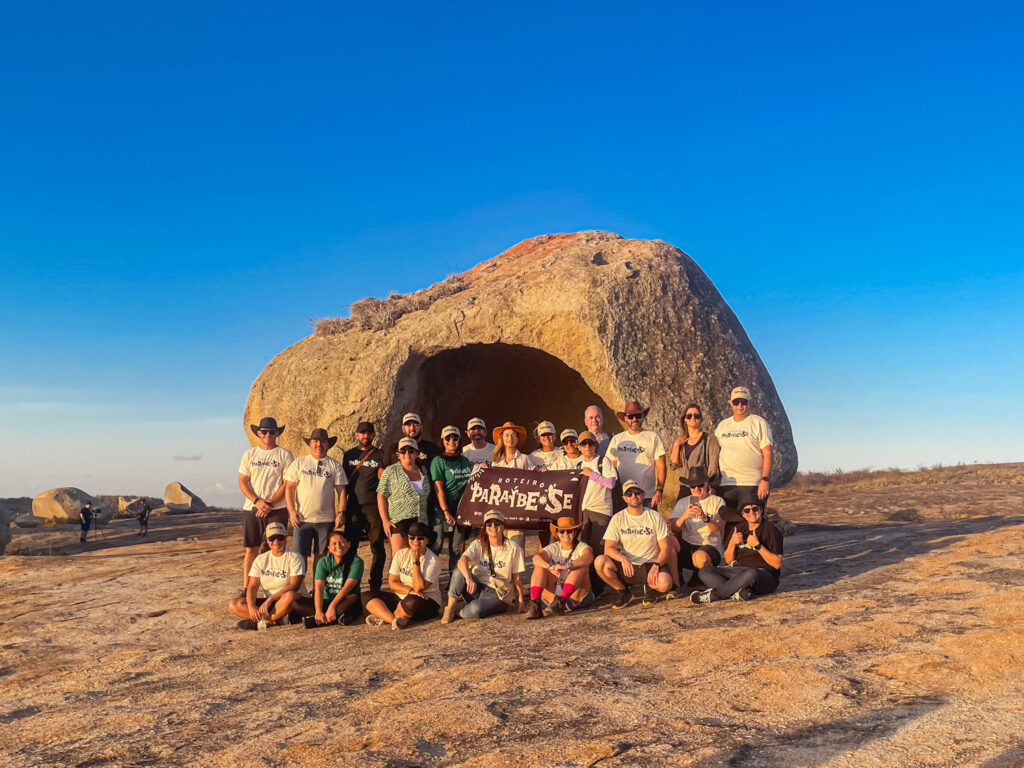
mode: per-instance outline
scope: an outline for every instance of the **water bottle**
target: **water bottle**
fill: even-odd
[[[257,623],[257,631],[265,631],[268,627],[267,620],[264,618]]]

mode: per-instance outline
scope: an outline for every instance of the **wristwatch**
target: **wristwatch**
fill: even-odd
[[[760,544],[756,545],[758,546],[753,547],[754,551],[759,551],[762,549],[762,545]]]
[[[770,482],[770,477],[766,476],[762,476],[761,480],[766,482]]]

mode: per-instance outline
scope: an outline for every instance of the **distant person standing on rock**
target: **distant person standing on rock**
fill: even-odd
[[[384,543],[385,536],[378,510],[377,493],[379,480],[384,470],[384,453],[374,445],[375,433],[374,425],[367,421],[359,421],[355,431],[356,446],[344,452],[342,464],[349,481],[348,503],[346,508],[345,537],[354,549],[358,549],[359,542],[364,537],[368,540],[372,556],[368,584],[371,591],[379,591],[382,586],[386,553]]]
[[[139,529],[138,536],[147,536],[148,532],[148,525],[151,509],[145,499],[140,498],[138,504],[137,518],[139,525]]]
[[[680,423],[681,435],[673,443],[668,460],[674,469],[684,469],[684,475],[680,477],[681,483],[685,483],[685,476],[692,469],[698,467],[703,469],[712,484],[718,482],[720,446],[714,434],[709,434],[703,430],[703,414],[701,408],[695,403],[691,403],[685,407]],[[681,497],[689,493],[689,489],[681,484],[680,491]]]
[[[91,502],[86,502],[79,511],[81,532],[80,537],[81,544],[87,542],[87,535],[90,528],[94,513]]]
[[[314,560],[327,549],[328,537],[333,529],[342,527],[346,502],[347,476],[340,462],[326,454],[336,444],[337,436],[331,437],[324,428],[316,428],[303,440],[309,447],[310,453],[295,460],[285,472],[286,501],[293,530],[292,549],[305,559],[313,555]]]
[[[743,519],[736,511],[749,504],[759,504],[762,508],[766,505],[770,491],[770,477],[773,439],[770,427],[763,418],[750,412],[749,405],[751,397],[749,388],[740,386],[732,390],[729,403],[734,415],[721,421],[714,432],[720,446],[719,468],[720,477],[716,492],[725,502],[726,506],[722,510],[722,517],[728,522],[738,522]]]
[[[617,416],[628,428],[612,437],[607,450],[607,455],[613,462],[623,483],[631,479],[643,490],[644,496],[650,498],[650,507],[657,510],[662,499],[667,474],[664,444],[657,433],[643,428],[643,421],[651,409],[634,400],[627,403],[623,412],[617,412]]]
[[[487,431],[485,421],[477,416],[470,419],[467,425],[467,435],[471,441],[462,448],[462,454],[474,464],[490,464],[495,445],[486,441]]]
[[[584,421],[587,431],[592,433],[597,437],[598,455],[602,457],[606,455],[607,448],[611,439],[611,435],[603,430],[603,414],[601,408],[596,405],[591,405],[586,408],[584,414]]]
[[[266,526],[273,521],[285,525],[288,520],[288,511],[285,499],[284,472],[294,459],[290,451],[277,445],[276,440],[286,427],[278,425],[274,417],[263,417],[258,425],[250,425],[250,429],[259,438],[259,444],[249,449],[243,454],[239,467],[238,486],[246,500],[243,506],[243,543],[245,550],[243,565],[243,592],[253,562],[260,551],[264,538]]]

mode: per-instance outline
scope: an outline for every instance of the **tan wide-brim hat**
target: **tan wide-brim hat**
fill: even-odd
[[[508,421],[496,428],[492,432],[492,439],[495,444],[499,445],[501,440],[501,436],[504,431],[508,429],[515,431],[518,436],[520,446],[526,441],[527,436],[527,432],[525,428]]]
[[[551,533],[552,535],[557,537],[557,529],[568,530],[568,529],[577,530],[582,529],[584,522],[576,523],[574,518],[567,516],[556,518],[556,523],[550,525]]]
[[[617,411],[616,415],[619,420],[625,422],[627,413],[628,414],[632,415],[639,414],[646,417],[650,409],[649,405],[646,409],[640,402],[635,400],[627,402],[623,411]]]

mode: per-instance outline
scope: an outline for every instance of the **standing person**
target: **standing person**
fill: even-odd
[[[556,430],[554,424],[549,421],[542,421],[537,426],[535,432],[540,446],[529,455],[537,461],[542,464],[548,469],[553,469],[552,465],[557,463],[564,454],[563,450],[556,446]]]
[[[681,435],[674,441],[670,452],[669,461],[674,469],[683,469],[685,474],[695,467],[701,467],[705,472],[713,485],[718,479],[720,446],[714,434],[709,434],[703,430],[703,412],[696,403],[691,403],[685,407],[680,421]],[[690,492],[687,488],[680,486],[680,498]],[[680,482],[686,482],[681,475]]]
[[[138,536],[146,536],[148,533],[148,525],[151,509],[146,500],[141,497],[138,501],[138,507],[137,518],[139,525],[139,529]]]
[[[424,474],[429,474],[429,470],[432,459],[441,453],[441,448],[435,443],[422,437],[423,426],[421,418],[417,413],[409,412],[404,415],[402,427],[403,437],[390,445],[386,455],[386,465],[392,465],[399,461],[398,450],[400,442],[405,438],[412,438],[418,446],[416,461]]]
[[[672,533],[680,538],[670,538],[670,544],[678,554],[676,562],[669,561],[673,577],[678,586],[682,588],[679,569],[698,570],[707,566],[718,566],[721,562],[723,550],[723,532],[726,525],[719,512],[725,503],[721,498],[711,493],[708,475],[703,467],[692,467],[684,480],[690,490],[689,494],[681,496],[674,507],[669,519],[669,526]]]
[[[563,454],[560,459],[548,467],[549,469],[564,470],[578,469],[582,462],[582,455],[579,449],[578,442],[579,437],[577,431],[573,429],[566,429],[561,432],[560,439]]]
[[[727,508],[722,516],[729,522],[738,522],[743,518],[735,512],[748,504],[766,505],[770,491],[770,476],[773,439],[769,424],[761,417],[749,411],[750,390],[743,386],[732,389],[729,402],[734,415],[721,421],[714,432],[721,447],[719,462],[720,476],[717,492],[724,500]]]
[[[622,481],[633,480],[644,492],[645,497],[650,497],[650,507],[657,510],[661,503],[666,477],[665,448],[660,436],[653,431],[643,429],[643,422],[650,409],[643,406],[636,400],[627,403],[623,411],[616,414],[627,426],[627,430],[612,437],[606,455],[612,459]]]
[[[622,485],[627,507],[612,517],[604,536],[604,553],[597,558],[595,566],[600,578],[617,592],[612,608],[625,608],[632,600],[630,585],[645,584],[644,604],[648,604],[647,588],[662,593],[668,593],[672,587],[672,579],[667,565],[671,552],[668,542],[669,534],[664,518],[655,510],[645,507],[643,503],[644,490],[634,480],[626,480]]]
[[[393,560],[400,550],[408,546],[406,533],[412,522],[419,522],[426,526],[428,519],[428,505],[430,493],[430,481],[417,462],[420,451],[416,441],[408,436],[399,441],[397,448],[399,463],[386,467],[380,478],[377,491],[378,511],[384,532],[388,536]]]
[[[524,455],[517,448],[526,441],[526,428],[507,422],[493,430],[493,438],[496,446],[492,454],[492,467],[499,468],[548,471],[542,460],[535,459],[532,455]],[[509,536],[525,553],[525,532],[521,530],[509,532]]]
[[[293,551],[286,551],[286,527],[277,521],[266,525],[265,532],[269,550],[257,556],[254,560],[248,577],[245,596],[232,599],[228,604],[229,611],[241,618],[237,625],[241,629],[254,630],[270,624],[288,624],[291,610],[307,614],[312,613],[312,603],[307,604],[299,598],[305,573],[305,560]]]
[[[79,513],[81,533],[80,534],[80,542],[84,544],[87,540],[87,535],[90,528],[94,513],[91,502],[86,502],[80,509]]]
[[[360,583],[365,565],[341,530],[331,531],[328,542],[328,554],[317,561],[314,578],[314,615],[303,619],[305,629],[334,624],[349,625],[361,615]]]
[[[584,414],[584,422],[586,429],[595,435],[597,439],[598,449],[598,454],[602,457],[606,455],[607,448],[611,439],[611,435],[603,430],[603,413],[600,407],[595,405],[591,405],[586,408]]]
[[[377,500],[378,482],[384,470],[384,459],[382,451],[374,445],[375,429],[371,422],[359,421],[355,431],[356,445],[343,454],[343,467],[349,480],[348,504],[346,508],[345,537],[354,549],[358,549],[359,542],[364,537],[368,540],[372,556],[368,584],[370,591],[378,591],[382,588],[383,572],[386,556],[384,541],[385,536],[378,509]]]
[[[448,425],[442,431],[443,453],[432,460],[430,471],[430,477],[435,487],[435,493],[439,503],[441,517],[434,521],[435,544],[431,549],[435,555],[439,555],[447,538],[449,552],[449,571],[453,569],[455,563],[461,554],[464,541],[468,538],[471,532],[471,526],[455,524],[458,505],[473,469],[473,464],[463,454],[460,445],[461,434],[456,426]]]
[[[604,535],[613,512],[613,490],[618,479],[617,470],[609,457],[598,455],[598,447],[597,436],[588,430],[579,435],[578,443],[582,459],[580,467],[587,479],[581,502],[581,513],[583,524],[581,539],[589,545],[596,554],[604,551]],[[599,577],[593,565],[590,565],[590,574],[592,588],[598,597],[604,593],[604,583]]]
[[[567,611],[584,609],[594,602],[595,596],[591,589],[589,569],[594,560],[594,554],[590,546],[578,539],[583,525],[570,516],[558,517],[550,529],[558,539],[541,550],[533,557],[534,570],[531,579],[530,602],[525,619],[536,619],[551,615],[564,615]]]
[[[705,566],[698,571],[698,576],[708,589],[691,593],[690,600],[694,603],[708,603],[723,599],[748,600],[757,595],[769,594],[777,589],[780,581],[783,550],[783,536],[771,522],[764,520],[762,507],[755,503],[748,503],[742,509],[743,519],[734,530],[724,553],[724,560],[730,564],[726,567]]]
[[[463,455],[475,465],[480,464],[490,464],[495,445],[486,441],[486,425],[483,419],[475,417],[469,420],[467,426],[467,435],[471,441],[462,448]]]
[[[367,602],[366,608],[370,615],[365,619],[368,625],[374,627],[390,624],[392,629],[399,630],[407,627],[410,622],[434,619],[440,611],[442,596],[438,585],[440,570],[439,558],[427,547],[429,529],[417,521],[408,526],[408,547],[401,549],[394,555],[389,572],[389,588],[393,591],[381,593]]]
[[[312,429],[310,436],[302,438],[309,448],[310,453],[295,460],[286,470],[284,479],[288,511],[293,530],[292,550],[304,558],[315,557],[326,551],[329,532],[343,525],[346,496],[347,477],[340,462],[327,455],[328,450],[336,444],[337,437],[330,437],[324,428]]]
[[[278,426],[274,417],[263,417],[258,425],[250,425],[250,429],[257,437],[260,443],[243,453],[239,467],[238,487],[246,499],[243,505],[243,544],[245,551],[243,563],[243,593],[248,582],[250,569],[265,538],[265,529],[270,522],[287,523],[289,514],[285,498],[284,473],[294,459],[291,452],[277,444],[277,438],[283,433],[285,426]]]
[[[458,615],[467,619],[478,619],[506,612],[512,607],[521,613],[525,608],[521,573],[525,570],[523,550],[504,534],[505,526],[504,516],[498,510],[490,510],[484,514],[484,523],[480,536],[470,545],[459,559],[457,569],[452,571],[447,603],[441,623],[448,624],[456,618],[455,606],[458,600],[464,600],[466,604]]]

